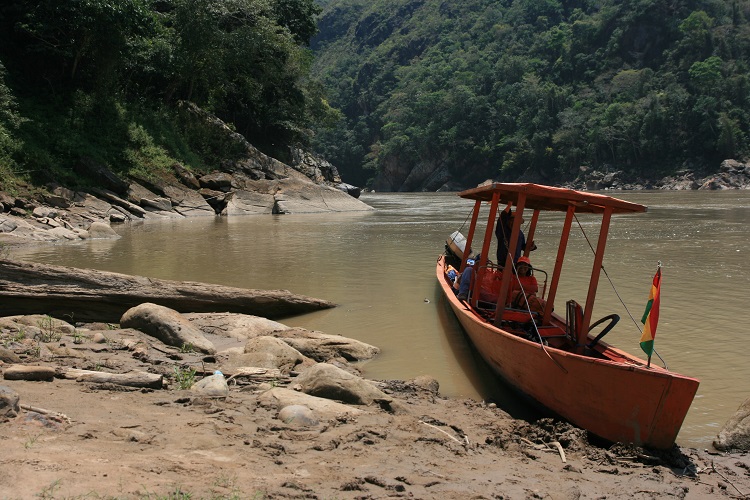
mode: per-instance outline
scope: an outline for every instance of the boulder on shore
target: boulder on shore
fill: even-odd
[[[259,396],[258,401],[263,405],[281,409],[290,405],[301,405],[307,407],[317,416],[322,419],[330,419],[337,418],[344,415],[351,415],[355,416],[364,413],[363,410],[347,405],[326,399],[313,396],[285,388],[276,387],[266,391]]]
[[[291,329],[289,327],[281,323],[258,316],[247,314],[220,312],[215,313],[186,313],[184,316],[205,333],[244,340],[254,338],[260,336],[266,336],[279,331]]]
[[[717,449],[723,451],[750,451],[750,399],[747,399],[739,408],[736,412],[725,424],[713,442],[713,446]]]
[[[9,387],[0,385],[0,422],[6,419],[15,418],[20,411],[19,403],[20,399],[19,394]]]
[[[295,381],[295,385],[299,387],[302,392],[313,396],[340,401],[347,403],[361,405],[369,405],[376,401],[391,401],[392,399],[371,383],[330,364],[324,363],[319,363],[302,372]]]
[[[351,338],[304,329],[299,327],[287,328],[274,332],[272,335],[282,340],[306,356],[319,362],[323,362],[336,357],[342,357],[348,361],[361,361],[374,358],[381,350],[377,347]]]
[[[211,342],[205,338],[200,330],[192,325],[188,320],[175,310],[152,303],[143,303],[126,311],[119,322],[121,327],[137,329],[154,337],[169,345],[180,348],[186,346],[190,346],[203,353],[212,354],[217,351]]]
[[[265,336],[261,336],[249,340],[245,346],[243,354],[230,356],[229,362],[235,366],[250,366],[264,368],[272,368],[279,369],[281,373],[287,374],[294,369],[298,365],[302,363],[313,363],[313,361],[308,359],[298,351],[281,340],[273,337]]]

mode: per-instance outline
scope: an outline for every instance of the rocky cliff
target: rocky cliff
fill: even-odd
[[[219,169],[200,175],[195,174],[178,163],[158,176],[140,176],[124,178],[89,158],[81,158],[75,170],[98,186],[87,190],[75,190],[53,183],[41,189],[26,185],[26,194],[14,196],[0,192],[0,243],[14,243],[32,240],[52,241],[59,240],[74,240],[92,237],[117,237],[107,225],[142,219],[305,213],[364,211],[373,209],[359,200],[359,188],[343,183],[336,167],[311,153],[297,149],[293,151],[291,164],[285,164],[260,152],[242,136],[232,131],[225,123],[194,105],[185,102],[183,109],[187,117],[221,137],[227,149],[236,152],[231,160],[220,160]]]

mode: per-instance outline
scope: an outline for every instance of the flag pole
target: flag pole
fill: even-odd
[[[647,362],[647,367],[650,368],[651,360],[653,352],[654,349],[652,347],[652,352],[649,354]],[[661,272],[662,264],[661,260],[657,260],[657,273]],[[655,332],[653,332],[654,337],[655,336]]]
[[[653,341],[655,337],[656,329],[656,324],[658,320],[659,301],[661,282],[661,273],[662,263],[659,259],[657,263],[657,271],[654,277],[651,290],[649,294],[649,299],[642,320],[641,320],[644,325],[644,330],[642,331],[641,344],[642,349],[647,352],[648,356],[647,361],[647,368],[650,368],[653,351]],[[644,343],[648,343],[648,349],[644,347]]]

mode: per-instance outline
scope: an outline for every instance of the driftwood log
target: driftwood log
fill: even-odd
[[[165,280],[93,270],[0,259],[0,316],[39,314],[47,314],[60,318],[70,318],[72,313],[76,321],[98,321],[118,323],[125,312],[132,307],[149,301],[181,312],[230,312],[254,315],[275,319],[302,314],[328,308],[335,307],[334,303],[281,290],[267,290],[247,289],[195,282]]]
[[[42,380],[47,381],[51,381],[54,379],[56,372],[54,367],[29,365],[12,365],[5,368],[3,375],[4,379],[9,380],[29,380],[38,381]]]
[[[69,369],[60,373],[61,378],[72,379],[82,382],[97,383],[101,384],[108,383],[125,386],[159,389],[163,388],[163,375],[144,372],[132,372],[120,374],[76,369]]]

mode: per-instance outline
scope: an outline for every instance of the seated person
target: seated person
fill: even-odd
[[[524,256],[519,258],[516,268],[517,272],[517,276],[513,278],[514,282],[511,288],[510,299],[510,308],[528,310],[532,312],[543,313],[546,303],[544,300],[536,296],[538,292],[538,284],[536,279],[533,275],[533,269],[528,257]]]
[[[479,261],[481,256],[477,254],[474,259],[468,258],[464,271],[457,277],[456,283],[458,284],[458,300],[467,300],[470,288],[473,269],[474,264]]]
[[[536,279],[533,274],[533,268],[529,258],[525,256],[520,256],[516,265],[516,277],[513,278],[512,291],[520,290],[521,287],[528,294],[534,294],[538,292],[538,284]]]

